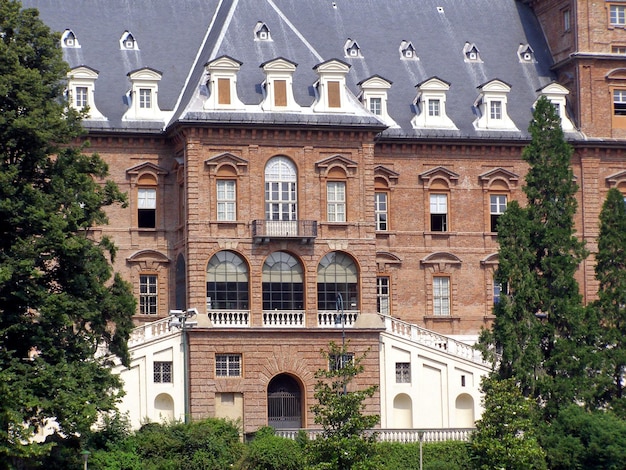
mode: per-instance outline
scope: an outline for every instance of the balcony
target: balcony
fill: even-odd
[[[271,220],[254,220],[252,223],[252,236],[255,243],[267,243],[271,240],[300,240],[304,243],[311,243],[317,236],[317,221],[305,220],[293,220],[289,221]]]

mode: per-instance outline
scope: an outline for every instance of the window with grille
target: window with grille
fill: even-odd
[[[370,110],[373,114],[377,115],[381,115],[382,113],[382,99],[378,97],[374,97],[369,99]]]
[[[408,362],[396,362],[395,366],[396,378],[396,383],[411,383],[411,364]]]
[[[171,361],[155,361],[153,364],[153,371],[154,383],[173,383],[173,365]]]
[[[76,108],[81,109],[87,106],[88,104],[88,91],[87,87],[76,87],[75,90],[75,104]]]
[[[216,376],[221,377],[241,377],[241,354],[217,354],[215,358]]]
[[[447,277],[433,277],[433,315],[438,316],[446,316],[450,315],[450,279]]]
[[[505,212],[507,204],[507,199],[506,195],[490,195],[490,232],[497,232],[497,223],[500,216]]]
[[[293,221],[297,220],[297,174],[295,165],[292,161],[285,157],[274,157],[267,163],[265,171],[265,219],[273,221]]]
[[[157,283],[157,275],[140,275],[140,300],[139,304],[140,308],[140,314],[149,315],[157,315],[157,302],[158,298]]]
[[[327,216],[329,222],[346,222],[346,183],[342,181],[338,182],[327,182]]]
[[[430,194],[430,209],[431,231],[445,232],[448,230],[447,211],[447,194]]]
[[[441,115],[441,107],[440,100],[438,99],[431,99],[429,100],[428,101],[428,115],[431,116],[437,117]]]
[[[139,107],[143,109],[148,109],[152,108],[152,90],[148,88],[148,89],[144,88],[140,88],[139,91]]]
[[[491,101],[490,104],[490,118],[496,120],[501,120],[502,118],[502,102],[500,101]]]
[[[388,231],[388,207],[387,200],[388,196],[386,192],[375,192],[375,206],[376,228],[377,231]]]
[[[220,221],[236,221],[236,180],[217,180],[217,219]]]
[[[383,314],[390,315],[390,286],[389,277],[385,276],[378,276],[377,279],[377,311],[379,314]]]

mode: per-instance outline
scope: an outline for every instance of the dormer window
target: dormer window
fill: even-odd
[[[467,62],[482,62],[478,48],[473,44],[466,42],[464,46],[463,51],[465,58],[463,59]]]
[[[507,96],[511,89],[510,85],[498,79],[494,79],[478,87],[481,92],[479,97],[474,104],[475,110],[479,117],[474,122],[474,127],[478,130],[496,130],[517,131],[518,129],[510,118],[507,113]]]
[[[261,105],[262,109],[270,111],[283,110],[296,111],[300,109],[295,101],[292,88],[293,80],[293,75],[298,65],[284,58],[278,58],[261,64],[261,68],[265,71],[266,78],[263,84],[264,92],[264,99]]]
[[[544,96],[554,105],[561,120],[561,127],[564,132],[573,131],[576,129],[567,114],[566,101],[566,97],[570,92],[564,87],[556,83],[552,83],[538,91],[539,97]]]
[[[162,76],[161,72],[150,68],[144,68],[129,73],[128,76],[131,82],[129,109],[122,118],[125,120],[163,120],[164,117],[158,105],[158,84]]]
[[[228,56],[222,56],[204,65],[209,75],[208,88],[209,86],[209,96],[204,105],[204,109],[227,109],[244,108],[243,103],[239,100],[236,87],[237,81],[237,74],[241,67],[242,63]]]
[[[312,106],[314,112],[345,112],[348,104],[347,99],[346,80],[346,76],[350,68],[350,65],[336,59],[333,59],[317,65],[313,69],[318,73],[319,78],[316,84],[317,98],[316,102]]]
[[[79,48],[81,47],[75,34],[70,29],[66,29],[63,34],[61,38],[61,44],[63,48]]]
[[[138,50],[138,46],[136,41],[134,37],[129,31],[125,31],[122,35],[120,39],[120,49],[123,50]]]
[[[416,100],[417,114],[412,120],[413,127],[418,128],[446,129],[457,130],[456,126],[448,117],[446,113],[446,101],[447,93],[450,87],[450,83],[435,77],[433,77],[417,85],[418,92]]]
[[[362,57],[361,50],[357,42],[349,38],[348,39],[345,44],[344,47],[346,53],[346,57],[353,58],[360,58]]]
[[[258,41],[271,41],[271,37],[269,29],[265,23],[259,21],[256,25],[254,30],[255,40]]]
[[[534,63],[534,52],[530,45],[526,44],[520,44],[517,51],[520,62],[525,63]]]
[[[415,49],[411,42],[403,40],[400,45],[399,50],[401,59],[414,60],[418,59]]]
[[[393,83],[384,78],[376,75],[362,81],[357,84],[361,89],[360,99],[364,106],[368,110],[389,126],[396,127],[398,126],[389,115],[387,107],[387,92]]]
[[[106,119],[99,111],[96,106],[94,97],[95,87],[95,83],[100,73],[96,70],[86,66],[81,66],[73,69],[68,73],[68,97],[69,105],[75,109],[83,111],[87,109],[87,115],[84,120],[104,120]]]

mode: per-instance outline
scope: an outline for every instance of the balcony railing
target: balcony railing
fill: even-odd
[[[214,327],[249,327],[250,315],[250,310],[208,310],[209,319]]]
[[[303,328],[306,326],[305,315],[305,310],[263,310],[263,327],[275,327],[279,328],[283,327],[292,328]]]
[[[418,442],[468,441],[475,428],[441,428],[419,429],[388,429],[376,429],[369,431],[377,434],[378,441],[410,443]],[[322,429],[276,429],[275,433],[283,438],[295,439],[301,430],[312,440],[322,433]]]
[[[341,313],[334,311],[327,311],[319,310],[318,313],[318,327],[329,328],[337,327],[341,327],[342,325]],[[353,327],[354,324],[359,315],[360,311],[354,310],[347,311],[347,309],[344,314],[345,327]]]
[[[252,234],[254,241],[259,243],[264,242],[268,242],[272,239],[299,239],[305,242],[312,242],[317,236],[317,221],[305,220],[280,221],[276,220],[254,220],[252,223]]]

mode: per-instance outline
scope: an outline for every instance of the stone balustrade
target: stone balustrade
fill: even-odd
[[[340,312],[334,310],[328,311],[320,310],[318,313],[318,327],[329,328],[342,327],[342,321]],[[353,327],[354,324],[359,315],[360,311],[356,310],[347,310],[342,314],[344,315],[345,327]]]

